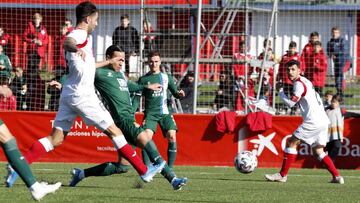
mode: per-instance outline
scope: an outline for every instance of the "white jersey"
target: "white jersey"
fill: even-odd
[[[84,60],[79,56],[75,53],[71,52],[65,52],[65,58],[69,69],[69,73],[63,87],[61,95],[62,97],[73,96],[84,96],[96,93],[95,92],[94,81],[96,68],[95,65],[95,59],[93,55],[92,44],[92,39],[85,30],[76,29],[67,35],[72,38],[76,41],[77,47],[81,49],[85,52],[86,56]]]
[[[304,77],[300,76],[294,83],[293,90],[293,94],[291,98],[292,101],[298,103],[301,111],[302,116],[304,120],[304,125],[309,126],[321,126],[329,124],[329,120],[323,106],[322,100],[321,100],[319,95],[314,89],[313,85],[309,80]]]

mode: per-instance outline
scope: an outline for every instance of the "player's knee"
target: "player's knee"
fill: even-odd
[[[174,131],[168,131],[167,134],[167,138],[169,142],[176,142],[176,132]]]

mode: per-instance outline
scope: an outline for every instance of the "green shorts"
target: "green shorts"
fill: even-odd
[[[5,123],[1,120],[3,119],[0,119],[0,126],[4,124]]]
[[[161,129],[164,137],[166,137],[166,133],[170,130],[178,130],[174,119],[172,114],[162,114],[164,115],[156,114],[145,114],[145,117],[143,121],[143,126],[141,126],[145,129],[151,129],[155,134],[157,127],[158,122],[159,124]]]
[[[124,135],[128,143],[129,143],[136,146],[137,140],[138,135],[145,130],[144,129],[144,128],[135,126],[135,122],[136,122],[134,118],[124,118],[120,120],[117,120],[115,123],[118,128],[120,128]]]

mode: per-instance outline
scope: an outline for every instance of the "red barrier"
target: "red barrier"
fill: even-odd
[[[236,127],[234,133],[224,134],[216,132],[215,127],[215,120],[213,115],[175,115],[175,119],[178,125],[179,130],[177,139],[178,143],[177,165],[185,165],[232,166],[234,158],[238,150],[247,150],[256,151],[258,155],[259,167],[280,167],[282,162],[283,150],[286,140],[302,121],[301,117],[273,117],[273,127],[265,132],[259,133],[249,132],[246,126],[244,117],[236,117]],[[52,152],[41,158],[39,161],[46,162],[83,162],[98,163],[108,161],[117,161],[117,156],[112,144],[106,136],[95,128],[86,126],[79,118],[62,145]],[[17,139],[21,151],[27,150],[35,140],[45,136],[50,132],[55,113],[29,112],[1,112],[0,116]],[[360,138],[359,134],[360,130],[359,119],[350,118],[345,120],[345,143],[337,160],[336,164],[339,168],[356,169],[360,169]],[[299,156],[293,166],[310,168],[319,166],[308,145],[302,144],[299,150]],[[166,158],[167,143],[158,129],[154,139],[161,154]],[[143,115],[142,114],[135,116],[140,123]],[[0,158],[1,161],[6,160],[2,152]]]

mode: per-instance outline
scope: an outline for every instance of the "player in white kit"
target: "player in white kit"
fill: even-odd
[[[302,141],[310,145],[318,159],[320,161],[324,164],[333,177],[330,183],[337,183],[344,184],[344,179],[340,175],[329,156],[324,151],[324,147],[326,146],[329,120],[325,111],[320,97],[309,80],[300,75],[300,62],[293,60],[288,63],[287,72],[289,79],[294,83],[293,92],[291,98],[289,98],[285,95],[281,86],[277,84],[277,88],[279,91],[279,95],[285,104],[291,107],[298,103],[300,108],[303,119],[303,123],[300,125],[289,139],[286,147],[284,151],[284,158],[282,167],[279,173],[271,174],[273,175],[266,174],[265,177],[268,181],[287,182],[287,176],[291,163],[295,161],[297,153],[297,148]]]
[[[126,158],[133,166],[141,177],[143,181],[150,182],[155,174],[161,171],[165,164],[165,162],[152,166],[146,166],[127,142],[121,130],[117,128],[110,114],[105,108],[95,92],[94,81],[96,67],[102,67],[114,63],[118,58],[96,63],[92,51],[92,41],[90,35],[97,26],[98,17],[98,11],[95,5],[88,1],[79,4],[76,8],[77,25],[75,30],[68,34],[64,44],[65,55],[67,63],[69,69],[69,73],[63,87],[60,99],[59,109],[54,122],[53,130],[49,136],[39,139],[24,156],[28,163],[30,164],[41,156],[52,150],[56,147],[62,144],[66,135],[69,131],[78,114],[83,119],[87,125],[93,125],[109,136],[118,152],[121,156]],[[15,180],[7,176],[7,180]],[[11,187],[13,183],[6,183]],[[8,173],[11,175],[16,175],[16,173]]]

